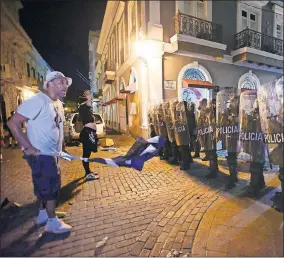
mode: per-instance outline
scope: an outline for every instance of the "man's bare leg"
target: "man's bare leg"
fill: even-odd
[[[49,200],[51,201],[46,201],[46,209],[48,216],[50,219],[55,217],[56,215],[55,211],[56,205],[56,200]]]
[[[46,209],[46,205],[45,201],[39,200],[40,201],[40,205],[39,209],[42,210]]]

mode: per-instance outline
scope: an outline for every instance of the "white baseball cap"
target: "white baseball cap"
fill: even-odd
[[[58,71],[53,71],[49,73],[46,76],[46,78],[43,85],[43,88],[46,89],[47,87],[48,82],[49,82],[55,79],[60,78],[66,78],[68,82],[69,87],[72,83],[72,79],[68,77],[64,77],[66,76],[62,73]]]

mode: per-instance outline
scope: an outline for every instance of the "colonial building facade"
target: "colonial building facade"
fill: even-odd
[[[122,132],[128,132],[136,136],[149,137],[147,114],[151,106],[173,98],[182,99],[194,98],[198,99],[205,97],[210,99],[214,97],[214,91],[209,88],[234,87],[241,89],[256,89],[259,85],[279,78],[283,73],[283,1],[214,1],[199,0],[195,1],[108,1],[98,45],[97,52],[101,55],[100,60],[101,71],[99,81],[103,90],[104,116],[107,126]]]
[[[1,117],[4,123],[4,127],[6,127],[6,123],[11,111],[15,111],[22,102],[33,95],[42,87],[45,76],[51,69],[34,47],[31,40],[19,23],[19,9],[23,7],[20,1],[10,1],[1,1],[1,93],[0,97],[1,105]]]

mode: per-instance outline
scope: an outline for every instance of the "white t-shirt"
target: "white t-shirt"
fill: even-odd
[[[35,148],[39,149],[41,153],[45,153],[48,154],[62,151],[63,133],[64,111],[62,103],[60,100],[54,101],[47,95],[41,92],[27,100],[20,105],[17,111],[20,114],[28,118],[27,125],[27,135],[31,143]]]

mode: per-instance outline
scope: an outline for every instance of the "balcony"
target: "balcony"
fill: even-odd
[[[214,23],[185,14],[179,12],[174,18],[175,35],[171,38],[171,42],[174,46],[174,52],[184,51],[208,55],[216,57],[223,57],[225,51],[227,46],[221,43],[222,41],[222,26]]]
[[[105,84],[111,84],[115,79],[115,62],[113,61],[109,61],[105,63],[105,75],[104,80]]]
[[[266,65],[270,67],[272,66],[278,68],[283,69],[283,40],[275,38],[253,30],[246,29],[235,35],[235,49],[232,53],[234,62],[242,62],[244,61],[257,63],[260,65]]]

